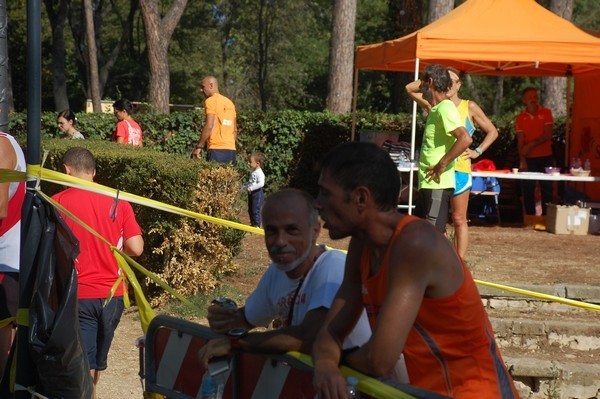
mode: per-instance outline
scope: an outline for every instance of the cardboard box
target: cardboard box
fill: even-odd
[[[547,231],[556,234],[586,235],[588,232],[590,217],[590,208],[581,208],[577,206],[568,206],[548,204],[547,209],[546,227]]]

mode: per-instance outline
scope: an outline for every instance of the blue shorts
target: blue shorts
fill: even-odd
[[[107,369],[107,356],[117,327],[124,309],[123,297],[113,297],[109,303],[104,307],[105,299],[79,299],[79,319],[80,327],[84,348],[87,353],[90,369],[101,371]]]
[[[454,196],[461,194],[471,189],[472,185],[472,177],[470,173],[461,172],[459,171],[455,171],[455,189],[453,195]]]
[[[235,166],[236,164],[236,150],[214,149],[209,149],[207,152],[207,161],[213,161],[219,163],[229,163]]]

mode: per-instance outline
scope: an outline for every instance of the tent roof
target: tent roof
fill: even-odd
[[[574,74],[600,69],[600,38],[581,29],[538,4],[533,0],[468,0],[445,16],[415,32],[401,38],[372,45],[358,46],[356,50],[356,69],[395,71],[414,71],[417,57],[422,67],[428,64],[441,63],[474,74],[526,76],[566,76],[570,71]]]

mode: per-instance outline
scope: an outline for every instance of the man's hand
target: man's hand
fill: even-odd
[[[239,327],[248,328],[248,327],[241,309],[233,309],[218,305],[212,305],[208,307],[207,317],[210,328],[219,333],[227,333],[230,329]]]
[[[313,376],[313,385],[319,398],[324,399],[348,399],[347,392],[346,382],[337,365],[332,362],[321,361],[315,364]]]
[[[468,148],[461,154],[461,158],[466,159],[477,159],[480,155],[479,153],[469,148]]]
[[[438,182],[440,181],[441,175],[445,170],[447,166],[440,163],[439,163],[434,166],[427,167],[426,170],[426,174],[425,179],[429,182],[433,181]]]
[[[212,358],[224,356],[229,355],[231,348],[230,340],[224,337],[210,340],[199,350],[198,355],[199,360],[201,364],[204,368],[208,368],[208,363]]]
[[[193,158],[198,159],[202,158],[201,157],[201,155],[202,149],[200,147],[196,147],[192,154]]]

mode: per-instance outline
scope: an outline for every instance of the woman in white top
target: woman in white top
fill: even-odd
[[[57,117],[57,121],[58,127],[61,132],[61,137],[67,139],[84,139],[84,135],[75,128],[76,119],[75,115],[71,110],[67,109],[59,113]]]

